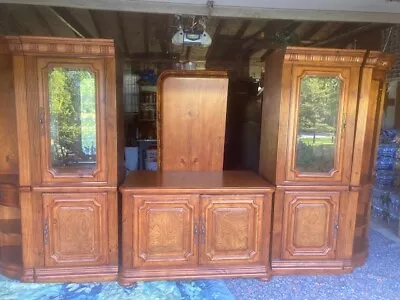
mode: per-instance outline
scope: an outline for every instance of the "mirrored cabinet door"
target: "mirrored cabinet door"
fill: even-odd
[[[344,153],[347,146],[352,147],[349,137],[352,125],[348,125],[348,115],[349,105],[355,105],[355,101],[349,104],[349,82],[350,72],[346,69],[303,68],[298,66],[293,73],[292,91],[290,107],[288,160],[287,167],[287,180],[293,181],[344,181],[345,161]]]
[[[82,64],[79,60],[53,59],[38,59],[40,105],[39,109],[41,145],[42,182],[79,181],[106,181],[105,144],[106,140],[105,131],[104,83],[103,65],[102,60],[85,60]]]

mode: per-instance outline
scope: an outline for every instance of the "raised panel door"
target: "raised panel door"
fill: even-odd
[[[294,66],[292,72],[291,95],[290,103],[286,175],[286,181],[330,182],[349,183],[350,177],[351,155],[345,155],[351,153],[354,135],[354,118],[350,113],[354,111],[357,100],[352,89],[355,80],[351,68],[327,67],[314,67]]]
[[[285,191],[284,201],[282,255],[284,259],[331,259],[335,258],[336,245],[338,226],[338,217],[340,192],[297,192]]]
[[[43,193],[44,217],[44,231],[43,236],[45,247],[45,266],[76,266],[99,265],[107,263],[108,244],[107,199],[107,193]]]
[[[133,239],[133,264],[138,267],[155,266],[163,266],[190,265],[197,264],[198,254],[197,239],[198,241],[198,196],[192,195],[144,195],[142,196],[133,196],[134,206],[133,218],[134,222]]]
[[[85,59],[85,60],[61,58],[38,58],[39,98],[39,111],[41,160],[42,182],[46,183],[55,182],[77,182],[88,181],[107,182],[106,155],[106,139],[105,84],[104,59]]]
[[[262,260],[260,256],[262,244],[262,225],[263,205],[264,195],[205,195],[201,197],[201,205],[200,236],[199,240],[200,246],[200,264],[237,264],[256,263]]]

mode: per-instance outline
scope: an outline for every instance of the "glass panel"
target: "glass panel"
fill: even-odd
[[[55,67],[49,71],[48,82],[51,148],[51,165],[56,171],[66,173],[74,172],[85,173],[93,171],[96,167],[96,101],[95,74],[87,69]]]
[[[296,169],[301,172],[321,172],[326,173],[330,171],[334,168],[334,162],[337,139],[337,123],[339,104],[341,95],[342,83],[341,79],[336,76],[324,76],[308,75],[302,78],[300,88],[299,119],[297,137]]]

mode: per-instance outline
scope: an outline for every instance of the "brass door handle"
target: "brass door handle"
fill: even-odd
[[[201,230],[200,237],[200,244],[205,244],[206,236],[206,231],[205,220],[206,219],[202,218],[200,220],[200,232]]]
[[[199,232],[198,227],[198,223],[197,219],[194,219],[194,226],[193,231],[194,235],[193,239],[194,237],[194,244],[197,244],[198,242],[198,234]]]

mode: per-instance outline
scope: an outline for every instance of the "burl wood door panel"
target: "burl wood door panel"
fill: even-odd
[[[43,194],[44,208],[44,233],[45,255],[45,266],[52,266],[100,265],[107,263],[108,236],[107,207],[107,193],[63,193],[57,194],[55,193]]]
[[[284,203],[283,230],[283,259],[330,259],[335,258],[336,243],[338,226],[338,216],[340,192],[285,192]]]
[[[201,252],[200,253],[200,264],[222,264],[227,263],[232,264],[255,263],[260,261],[260,255],[262,244],[262,229],[263,195],[222,195],[210,196],[201,196],[201,205],[200,234],[199,240]]]
[[[134,254],[133,262],[135,266],[157,266],[180,265],[187,265],[196,264],[198,257],[197,239],[198,229],[197,225],[198,207],[198,196],[192,195],[152,195],[146,196],[134,196],[134,214],[133,218],[134,222],[134,237],[133,242]]]

